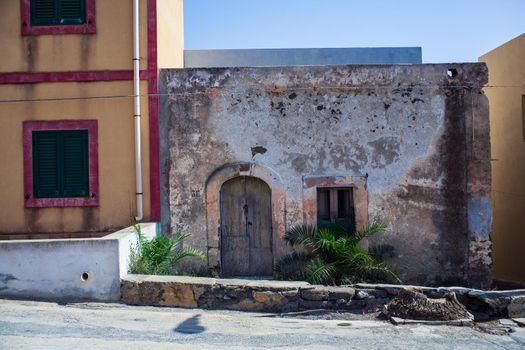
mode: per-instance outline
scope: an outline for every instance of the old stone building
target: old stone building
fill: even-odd
[[[351,65],[239,68],[205,68],[162,70],[160,76],[161,205],[164,224],[170,231],[188,234],[187,243],[208,253],[208,268],[222,275],[269,275],[277,259],[290,249],[282,239],[286,229],[296,224],[306,223],[315,224],[320,220],[335,221],[360,228],[375,218],[389,225],[388,232],[369,241],[371,247],[379,244],[390,247],[392,256],[386,261],[398,271],[404,282],[424,284],[467,284],[486,287],[490,282],[491,251],[490,158],[488,103],[481,89],[488,79],[485,64],[434,65]]]

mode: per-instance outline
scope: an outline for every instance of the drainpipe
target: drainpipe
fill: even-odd
[[[139,30],[139,0],[133,0],[133,79],[134,89],[133,93],[134,99],[134,118],[135,152],[136,187],[136,220],[139,221],[143,219],[143,202],[142,179],[141,141],[141,116],[140,93],[140,75]]]

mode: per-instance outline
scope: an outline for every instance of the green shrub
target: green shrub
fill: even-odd
[[[276,274],[279,279],[290,280],[305,280],[314,284],[338,285],[365,282],[379,282],[400,283],[396,273],[374,258],[371,253],[359,244],[362,239],[371,235],[385,231],[387,226],[376,221],[361,230],[354,233],[335,225],[318,228],[311,226],[301,225],[293,227],[285,233],[285,239],[291,246],[300,249],[281,258],[276,265]]]
[[[141,231],[140,225],[134,224],[133,226],[137,234],[138,240],[138,244],[131,248],[130,256],[129,273],[136,274],[159,275],[175,275],[180,273],[177,270],[177,265],[181,259],[188,257],[194,257],[204,262],[206,256],[200,251],[196,249],[188,247],[180,247],[185,237],[187,236],[178,234],[170,238],[160,235],[150,240],[145,238]]]

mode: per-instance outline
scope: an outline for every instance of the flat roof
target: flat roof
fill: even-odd
[[[230,49],[208,50],[184,50],[184,68],[192,68],[233,67],[291,66],[300,65],[333,65],[356,64],[422,64],[422,51],[421,47],[380,47],[376,48],[296,48],[274,49]]]

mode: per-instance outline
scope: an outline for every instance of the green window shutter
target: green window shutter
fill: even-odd
[[[88,140],[88,135],[87,130],[62,130],[58,131],[37,131],[33,132],[33,172],[34,198],[80,197],[85,197],[89,196]]]
[[[86,12],[85,7],[85,0],[58,0],[59,8],[59,12],[60,24],[80,24],[85,23],[85,16]]]
[[[57,0],[31,0],[31,25],[50,25],[58,23],[58,11]]]
[[[57,25],[82,24],[86,22],[86,0],[31,0],[31,24],[36,26],[41,25]]]
[[[62,160],[63,158],[62,195],[65,197],[84,197],[88,196],[88,186],[89,182],[88,175],[88,149],[87,130],[80,130],[76,131],[63,132],[62,139]]]
[[[60,193],[59,186],[59,166],[58,162],[59,158],[59,148],[58,135],[54,132],[40,131],[42,132],[33,132],[33,192],[35,198],[52,198],[59,197]]]

